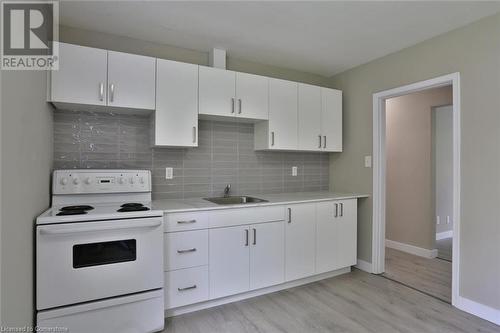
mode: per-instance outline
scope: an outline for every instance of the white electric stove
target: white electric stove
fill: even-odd
[[[72,333],[87,332],[130,332],[139,333],[161,331],[164,326],[163,261],[163,235],[162,222],[163,212],[151,210],[151,173],[146,170],[56,170],[53,175],[52,196],[52,207],[37,218],[36,225],[36,293],[37,327],[66,328]]]

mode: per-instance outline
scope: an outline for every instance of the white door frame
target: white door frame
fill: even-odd
[[[386,157],[385,153],[386,123],[385,101],[387,99],[432,88],[452,85],[453,93],[453,209],[454,219],[453,224],[452,267],[452,305],[457,302],[459,294],[460,222],[460,132],[461,128],[460,121],[460,74],[459,72],[407,85],[373,94],[373,224],[372,247],[372,272],[379,275],[385,271],[385,231],[386,183]]]

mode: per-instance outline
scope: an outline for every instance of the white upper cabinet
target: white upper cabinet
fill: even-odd
[[[108,51],[108,91],[107,93],[109,106],[137,109],[155,109],[155,58],[119,52]]]
[[[316,217],[315,219],[316,207],[315,203],[300,204],[292,205],[286,207],[288,216],[285,225],[285,280],[290,281],[313,275],[315,271]]]
[[[157,60],[156,91],[156,110],[154,114],[154,124],[153,145],[162,146],[177,146],[194,147],[198,146],[198,66],[191,64],[159,59]]]
[[[235,80],[236,75],[235,72],[222,69],[203,66],[199,66],[199,115],[216,116],[232,116],[236,115],[236,103]]]
[[[250,74],[236,72],[236,112],[237,117],[258,120],[267,120],[269,116],[269,79],[266,77]]]
[[[72,109],[90,110],[89,106],[104,106],[128,109],[141,109],[155,110],[155,69],[156,59],[149,57],[79,46],[70,44],[60,43],[60,70],[50,72],[50,87],[48,99],[57,106],[61,103],[71,104]]]
[[[63,43],[59,43],[59,70],[51,71],[50,89],[48,99],[52,102],[98,105],[106,105],[107,99],[106,89],[107,79],[107,51],[105,50]]]
[[[299,150],[320,150],[322,147],[321,118],[322,113],[321,94],[321,87],[299,83],[298,86],[298,142]]]
[[[256,150],[297,150],[298,146],[297,129],[297,83],[289,81],[277,79],[269,79],[269,121],[256,123],[254,135]]]
[[[328,88],[321,88],[321,133],[323,137],[323,143],[322,141],[323,150],[330,152],[341,152],[343,148],[342,137],[342,91]]]

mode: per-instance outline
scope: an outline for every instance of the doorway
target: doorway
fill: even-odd
[[[381,274],[385,272],[386,246],[386,133],[386,101],[389,99],[434,88],[442,87],[451,85],[452,89],[453,110],[452,114],[453,150],[452,154],[453,164],[452,205],[454,228],[452,242],[452,261],[451,302],[454,306],[458,299],[459,273],[459,264],[460,200],[460,87],[460,73],[456,73],[420,82],[373,94],[373,204],[372,273]]]

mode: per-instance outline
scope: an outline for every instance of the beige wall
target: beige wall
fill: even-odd
[[[69,43],[130,53],[146,55],[160,58],[204,65],[208,65],[208,52],[202,52],[180,48],[172,46],[150,42],[119,36],[87,30],[64,26],[60,26],[60,40]],[[260,64],[231,57],[230,52],[228,52],[227,63],[226,61],[227,69],[279,78],[320,85],[324,85],[328,83],[328,78],[321,76],[279,67]]]
[[[52,165],[52,115],[50,106],[46,102],[46,73],[39,71],[3,71],[1,88],[1,200],[1,289],[2,293],[1,302],[1,325],[18,326],[31,325],[33,318],[33,268],[34,262],[33,251],[34,218],[49,206],[50,172]]]
[[[460,72],[461,80],[462,125],[461,130],[461,212],[460,295],[500,310],[500,223],[498,211],[498,201],[500,197],[500,148],[500,92],[500,14],[490,17],[345,72],[332,78],[331,86],[344,90],[344,153],[331,155],[331,179],[330,186],[337,190],[372,193],[372,169],[363,167],[363,155],[372,155],[372,97],[373,93],[454,72]],[[372,220],[372,200],[368,199],[361,203],[359,211],[359,258],[371,262]]]
[[[393,98],[386,101],[386,238],[395,241],[431,250],[435,248],[435,214],[432,160],[432,107],[452,104],[452,87],[437,88]]]

